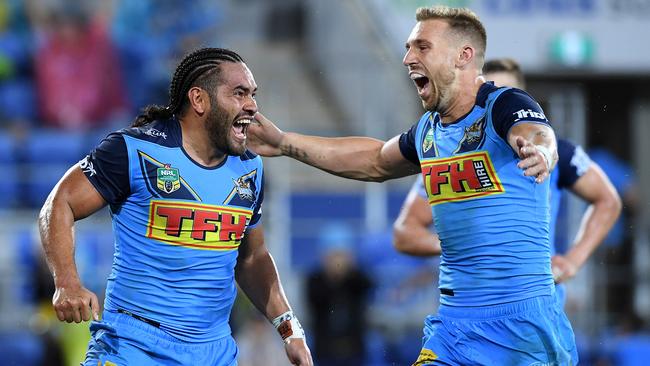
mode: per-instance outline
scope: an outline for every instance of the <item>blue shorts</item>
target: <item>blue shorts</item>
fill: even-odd
[[[490,306],[476,307],[456,307],[440,305],[439,316],[428,316],[425,321],[423,347],[418,360],[412,365],[474,365],[517,366],[521,365],[532,366],[566,366],[577,365],[578,357],[573,332],[567,318],[557,305],[557,299],[553,296],[541,296],[520,301]]]
[[[158,328],[128,315],[105,311],[101,321],[93,321],[90,325],[91,337],[83,366],[164,365],[192,365],[237,366],[238,349],[234,340],[230,335],[216,341],[203,343],[190,343],[181,341]]]

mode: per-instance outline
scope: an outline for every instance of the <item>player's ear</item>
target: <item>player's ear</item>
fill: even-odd
[[[201,88],[197,87],[193,87],[188,90],[187,95],[190,105],[194,112],[199,115],[203,115],[207,111],[210,106],[210,99],[206,91]]]
[[[464,68],[469,64],[473,62],[475,55],[475,49],[469,44],[465,44],[460,47],[457,55],[456,64],[457,68]]]

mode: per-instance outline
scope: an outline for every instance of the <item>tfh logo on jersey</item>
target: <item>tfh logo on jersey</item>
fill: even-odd
[[[176,245],[199,249],[214,250],[229,250],[236,249],[239,245],[252,215],[252,210],[179,201],[161,200],[151,200],[150,207],[147,234],[149,238]]]
[[[425,185],[429,198],[430,204],[434,205],[445,202],[461,201],[489,195],[504,193],[504,189],[495,171],[490,158],[486,151],[460,155],[447,158],[425,160],[421,162],[422,171]]]
[[[169,194],[177,190],[181,187],[180,180],[179,170],[176,168],[172,168],[170,164],[165,164],[163,167],[157,168],[157,187],[162,191]]]

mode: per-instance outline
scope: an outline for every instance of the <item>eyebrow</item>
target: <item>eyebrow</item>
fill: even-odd
[[[409,50],[410,46],[411,43],[415,45],[416,46],[420,45],[424,45],[431,46],[432,44],[430,41],[423,39],[418,38],[411,41],[405,43],[405,48]]]
[[[239,89],[247,93],[251,93],[251,89],[250,88],[240,84],[241,85],[237,85],[234,89],[235,90]],[[252,94],[253,93],[257,92],[258,88],[256,87],[252,90]]]

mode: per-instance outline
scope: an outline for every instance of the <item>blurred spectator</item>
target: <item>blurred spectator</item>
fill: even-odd
[[[207,0],[184,1],[180,0],[113,0],[111,11],[113,15],[111,33],[119,52],[119,58],[124,72],[130,100],[138,107],[152,102],[162,104],[167,100],[167,88],[177,59],[188,51],[204,45],[217,46],[217,30],[222,17],[218,2]]]
[[[70,129],[90,129],[108,123],[124,113],[127,105],[126,94],[116,52],[101,18],[93,12],[94,8],[80,1],[62,1],[45,10],[44,14],[32,17],[35,21],[35,28],[42,31],[40,43],[34,55],[35,60],[36,78],[40,112],[45,124],[49,126]]]
[[[33,79],[32,54],[32,43],[31,34],[27,26],[27,19],[23,2],[14,0],[8,1],[0,1],[0,126],[6,126],[13,127],[17,125],[29,125],[36,117],[36,110],[30,106],[35,105],[35,95]]]
[[[589,154],[593,161],[600,165],[615,187],[623,202],[623,209],[622,213],[603,242],[602,247],[605,253],[601,252],[606,268],[606,277],[607,311],[610,315],[610,323],[618,324],[620,319],[633,311],[635,282],[630,280],[634,278],[633,253],[633,230],[629,229],[634,220],[634,215],[639,203],[636,179],[633,169],[625,162],[621,160],[605,148],[595,148],[590,150]]]
[[[372,285],[368,277],[355,267],[354,259],[352,253],[352,234],[348,228],[342,224],[332,224],[323,230],[321,240],[323,250],[322,267],[309,275],[307,282],[307,294],[314,337],[314,362],[320,366],[335,366],[362,365],[365,357],[364,335],[366,328],[365,316],[367,308],[367,298]]]

